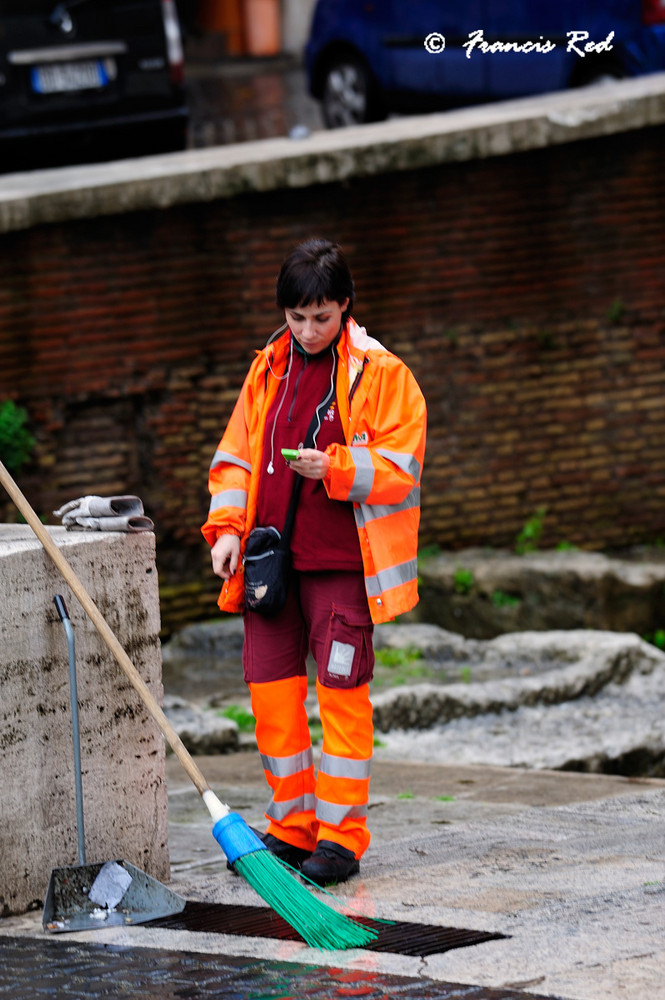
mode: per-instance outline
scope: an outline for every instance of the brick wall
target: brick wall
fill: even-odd
[[[216,586],[198,530],[207,510],[206,470],[253,353],[281,321],[272,300],[275,275],[283,254],[300,238],[319,233],[341,241],[351,262],[357,286],[356,319],[407,361],[422,385],[429,405],[429,444],[424,482],[421,542],[456,548],[471,545],[509,545],[539,505],[547,508],[543,545],[566,541],[593,549],[651,542],[665,536],[665,201],[662,196],[662,157],[665,129],[657,127],[539,150],[300,189],[248,194],[213,202],[42,226],[0,236],[0,399],[9,395],[29,409],[38,440],[37,464],[21,476],[21,485],[41,513],[83,493],[139,492],[156,524],[164,627],[215,613]]]

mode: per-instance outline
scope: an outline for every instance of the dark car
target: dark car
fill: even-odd
[[[188,116],[184,87],[183,49],[175,0],[4,0],[0,4],[0,170],[78,162],[181,149],[186,145]]]
[[[665,69],[665,0],[565,0],[539,4],[532,0],[470,0],[466,3],[427,0],[360,2],[356,0],[318,0],[305,53],[310,93],[321,102],[325,123],[330,127],[380,120],[392,111],[425,111],[559,90],[608,78],[634,76]]]

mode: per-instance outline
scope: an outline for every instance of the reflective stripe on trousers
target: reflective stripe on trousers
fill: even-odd
[[[307,718],[304,703],[307,692],[306,678],[299,676],[277,681],[250,685],[253,709],[256,720],[256,738],[267,781],[274,793],[265,815],[270,821],[269,832],[287,842],[311,850],[318,839],[331,840],[345,846],[359,858],[368,847],[370,836],[366,826],[373,738],[372,713],[368,684],[352,689],[327,688],[316,681],[323,735],[323,746],[318,773],[315,780]],[[275,706],[279,706],[278,725],[275,721]]]
[[[358,858],[367,848],[370,838],[367,826],[367,815],[373,739],[372,712],[368,683],[355,688],[342,689],[327,687],[317,681],[317,691],[323,734],[322,753],[316,783],[316,817],[318,821],[318,839],[332,840],[352,850]]]
[[[265,815],[270,821],[269,832],[290,844],[311,851],[316,844],[316,828],[314,790],[315,784],[311,742],[304,703],[307,696],[307,677],[302,675],[265,683],[250,683],[251,704],[256,721],[255,733],[264,768],[265,776],[273,794]]]

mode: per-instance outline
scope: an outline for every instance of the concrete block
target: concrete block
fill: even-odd
[[[168,829],[164,738],[89,619],[30,529],[21,525],[0,525],[0,692],[0,915],[19,914],[43,902],[52,868],[78,864],[75,792],[67,636],[54,607],[53,596],[63,594],[74,629],[78,688],[86,863],[123,858],[161,881],[169,878]],[[48,530],[156,698],[162,702],[160,622],[154,534],[138,534],[69,532],[56,526]]]

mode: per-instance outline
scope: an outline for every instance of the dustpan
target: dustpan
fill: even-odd
[[[45,930],[52,932],[87,930],[110,926],[137,924],[183,911],[186,900],[124,859],[52,869],[43,912],[42,924]]]
[[[63,597],[57,594],[53,600],[67,635],[69,655],[69,677],[75,780],[79,865],[54,868],[51,873],[43,910],[42,925],[48,932],[63,932],[139,923],[181,912],[187,901],[150,876],[125,860],[113,860],[90,864],[86,864],[78,711],[74,632]]]

